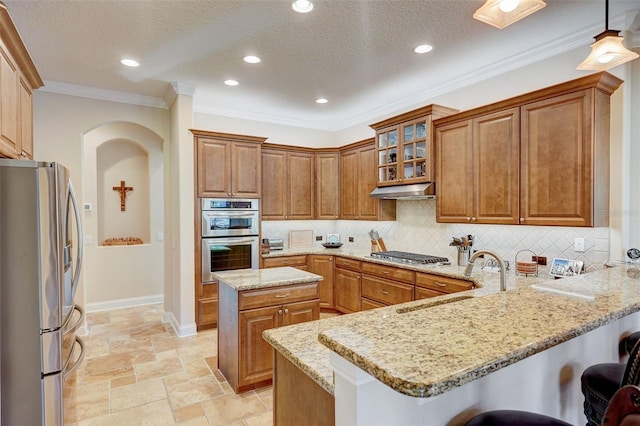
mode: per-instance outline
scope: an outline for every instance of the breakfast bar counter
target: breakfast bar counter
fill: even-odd
[[[562,418],[574,424],[583,422],[579,378],[583,368],[598,362],[618,362],[617,345],[620,335],[640,329],[640,281],[635,270],[626,265],[578,276],[556,280],[520,276],[510,273],[506,292],[498,292],[496,273],[474,271],[473,276],[482,285],[480,289],[332,318],[291,327],[266,331],[263,336],[278,352],[336,398],[336,424],[367,424],[367,419],[385,425],[384,411],[403,412],[393,420],[415,425],[428,417],[436,424],[445,424],[474,411],[497,408],[527,409]],[[461,276],[462,268],[453,266],[446,269],[449,276]]]

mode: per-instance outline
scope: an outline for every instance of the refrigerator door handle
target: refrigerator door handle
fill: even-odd
[[[85,346],[83,340],[79,336],[75,336],[74,347],[76,343],[80,346],[80,353],[76,360],[71,365],[71,357],[74,351],[72,350],[69,355],[69,357],[65,364],[65,366],[62,373],[64,377],[66,377],[77,368],[83,359],[85,354]]]
[[[78,243],[76,259],[76,265],[74,274],[72,278],[71,289],[72,295],[72,299],[75,298],[77,287],[79,281],[83,255],[83,243],[84,239],[79,207],[71,181],[69,179],[68,184],[68,193],[73,207],[77,229]]]

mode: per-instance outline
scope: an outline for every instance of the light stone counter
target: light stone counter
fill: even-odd
[[[322,276],[291,267],[277,267],[279,268],[257,269],[247,269],[224,271],[213,273],[213,277],[237,290],[235,291],[251,290],[305,283],[323,281]]]
[[[640,278],[623,266],[556,281],[543,277],[525,277],[509,272],[507,292],[498,292],[498,273],[480,271],[477,265],[472,275],[482,287],[475,290],[428,299],[266,331],[263,336],[277,350],[330,393],[334,393],[333,372],[329,359],[332,351],[401,394],[417,397],[427,397],[441,394],[487,375],[500,369],[640,310]],[[461,278],[462,268],[455,266],[442,267],[415,267],[421,270]],[[451,303],[441,303],[448,299],[456,300]]]

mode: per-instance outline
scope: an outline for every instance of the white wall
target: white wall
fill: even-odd
[[[169,139],[169,115],[167,110],[113,102],[103,101],[50,93],[37,90],[34,94],[34,158],[38,160],[59,162],[68,168],[81,205],[85,203],[84,196],[85,190],[83,178],[84,163],[83,158],[83,135],[88,131],[104,123],[113,122],[133,122],[152,130],[165,140]],[[123,270],[139,268],[149,262],[141,262],[118,267],[116,264],[106,265],[100,270],[93,269],[92,272],[104,275],[105,281],[100,284],[100,292],[106,292],[105,298],[114,299],[124,297],[119,295],[108,294],[112,284],[119,278],[114,274],[117,269]],[[76,302],[83,306],[96,300],[88,299],[87,287],[93,285],[87,278],[87,273],[91,266],[84,264]],[[139,288],[134,287],[126,297],[133,298],[140,297]],[[157,294],[155,289],[147,289],[147,295]],[[86,250],[91,250],[92,246],[85,246]],[[162,265],[156,265],[160,270]],[[82,220],[86,223],[86,216]]]

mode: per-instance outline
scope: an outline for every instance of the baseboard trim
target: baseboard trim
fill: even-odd
[[[157,294],[159,295],[146,296],[133,298],[112,300],[103,302],[90,303],[86,303],[85,310],[87,313],[104,311],[108,310],[138,306],[161,303],[164,301],[164,294]]]
[[[170,323],[176,333],[177,337],[185,337],[192,336],[197,334],[197,327],[195,322],[190,324],[184,325],[180,325],[178,321],[172,312],[165,312],[163,316],[163,323]]]

